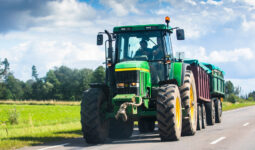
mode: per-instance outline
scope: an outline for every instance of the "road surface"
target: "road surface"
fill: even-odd
[[[222,150],[220,149],[229,150],[255,150],[255,106],[252,106],[243,108],[224,112],[223,111],[222,123],[212,126],[208,126],[201,131],[197,131],[197,133],[193,136],[186,136],[182,137],[180,141],[168,142],[161,142],[157,131],[153,133],[147,134],[139,134],[138,128],[135,128],[132,137],[128,139],[124,140],[120,140],[112,141],[109,139],[108,143],[97,145],[89,145],[81,138],[72,139],[59,142],[50,143],[42,145],[21,148],[20,150],[76,150],[80,149],[89,150],[131,150],[129,149],[138,150],[162,150],[166,149],[177,150]]]

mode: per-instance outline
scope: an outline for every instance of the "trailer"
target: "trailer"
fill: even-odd
[[[205,125],[205,117],[207,125],[214,125],[215,122],[218,123],[222,122],[221,121],[222,109],[222,102],[224,97],[225,91],[224,75],[225,73],[218,67],[214,65],[207,63],[203,62],[199,62],[199,60],[195,59],[186,59],[185,58],[184,63],[190,64],[190,67],[194,75],[195,80],[196,84],[197,94],[197,99],[200,110],[197,111],[201,111],[202,123],[199,123],[199,118],[198,121],[198,125],[201,124],[204,129]]]

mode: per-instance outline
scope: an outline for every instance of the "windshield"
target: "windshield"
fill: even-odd
[[[137,32],[119,33],[117,39],[117,47],[116,47],[118,51],[117,54],[117,60],[118,62],[122,61],[133,60],[162,60],[164,56],[163,43],[162,36],[160,31],[151,31],[149,32]]]

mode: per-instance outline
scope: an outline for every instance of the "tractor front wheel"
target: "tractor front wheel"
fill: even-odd
[[[179,140],[181,135],[182,125],[182,111],[181,100],[179,90],[177,86],[172,84],[168,84],[170,85],[164,85],[159,88],[158,92],[156,108],[157,108],[157,115],[156,115],[158,123],[159,133],[162,141],[170,141]]]
[[[104,93],[101,89],[96,88],[92,88],[86,91],[85,91],[81,104],[81,121],[83,136],[89,144],[96,144],[101,143],[105,141],[108,135],[108,122],[105,118],[105,111],[107,106],[106,97]]]

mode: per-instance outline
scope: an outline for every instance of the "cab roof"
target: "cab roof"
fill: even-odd
[[[169,30],[173,29],[169,26],[167,28],[167,25],[163,24],[148,24],[146,25],[136,25],[120,26],[114,27],[113,30],[114,33],[119,32],[138,31],[153,30]]]

